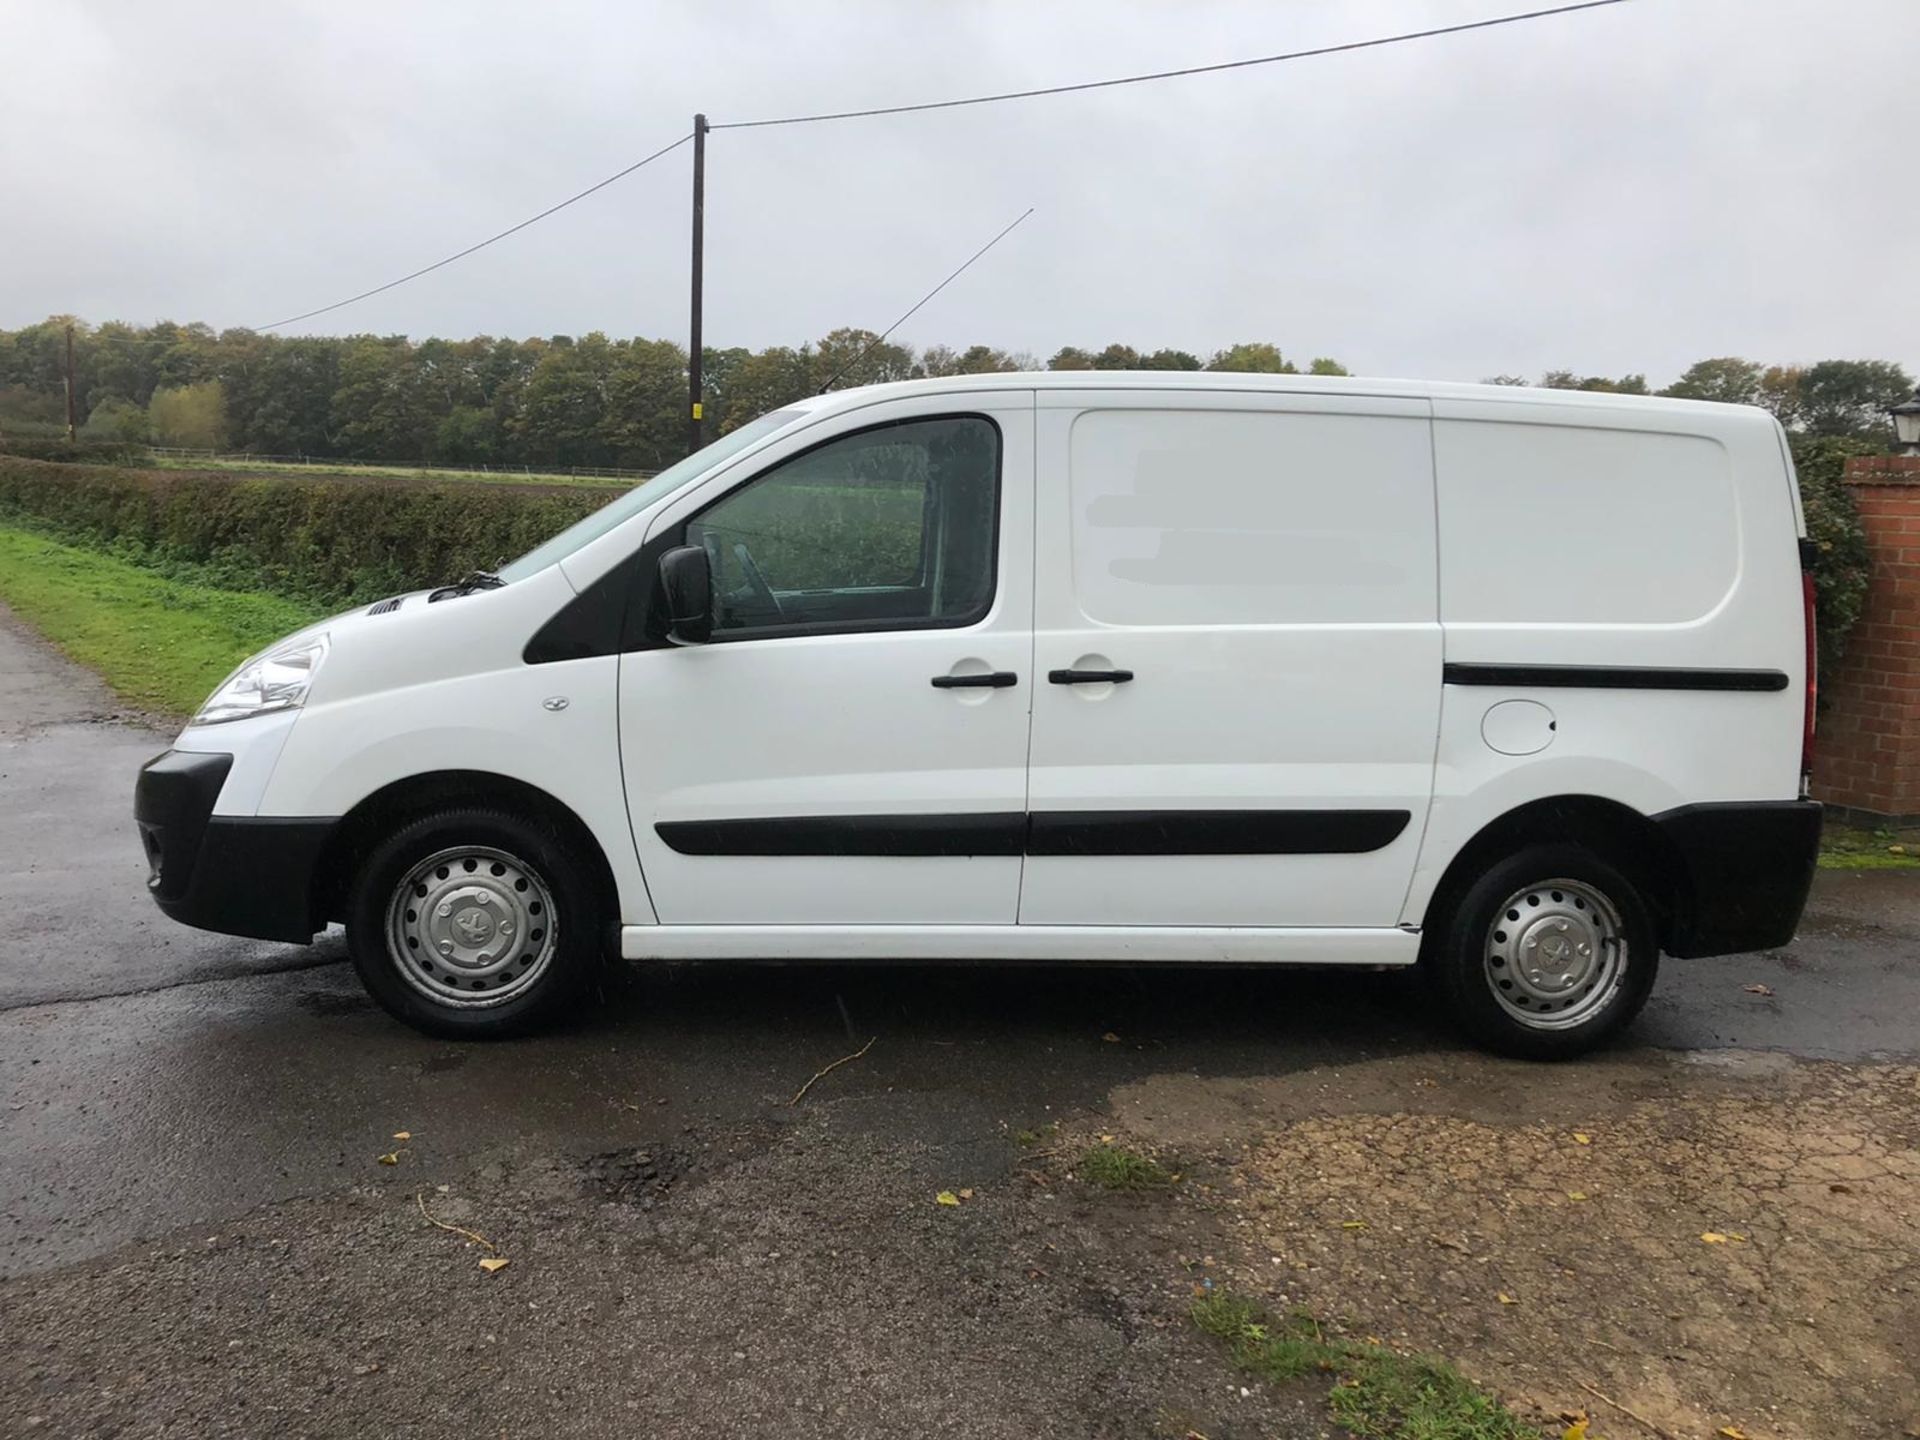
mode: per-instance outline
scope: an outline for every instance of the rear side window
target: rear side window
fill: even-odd
[[[1434,426],[1441,543],[1441,615],[1447,623],[1672,624],[1697,620],[1721,604],[1738,577],[1738,528],[1729,459],[1719,442],[1702,437],[1627,430],[1441,419]]]
[[[1070,453],[1074,591],[1087,618],[1114,625],[1233,625],[1434,621],[1434,524],[1429,427],[1424,416],[1246,411],[1114,410],[1085,411],[1073,423]]]
[[[687,543],[706,547],[713,577],[716,639],[841,630],[959,626],[984,616],[993,596],[999,474],[999,432],[981,416],[952,416],[898,423],[840,436],[785,462],[725,496],[687,523]]]

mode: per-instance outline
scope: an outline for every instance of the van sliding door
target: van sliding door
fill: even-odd
[[[1038,392],[1035,677],[1028,806],[1031,816],[1018,919],[1036,925],[1393,927],[1400,918],[1431,797],[1441,679],[1430,409],[1425,401],[1328,396],[1120,391]]]

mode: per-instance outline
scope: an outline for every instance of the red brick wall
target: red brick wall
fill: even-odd
[[[1849,459],[1844,476],[1860,513],[1871,553],[1872,569],[1865,610],[1836,673],[1822,675],[1814,795],[1830,804],[1908,822],[1920,816],[1920,457],[1874,456]]]

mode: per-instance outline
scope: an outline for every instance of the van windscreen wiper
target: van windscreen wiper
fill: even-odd
[[[469,572],[454,584],[438,588],[428,595],[429,603],[444,599],[462,596],[481,590],[489,590],[503,587],[507,582],[493,571],[477,569]]]

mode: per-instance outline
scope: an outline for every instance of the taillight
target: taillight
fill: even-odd
[[[1805,688],[1801,769],[1803,779],[1811,776],[1815,753],[1817,685],[1816,593],[1812,573],[1803,563],[1802,578],[1805,651]]]

